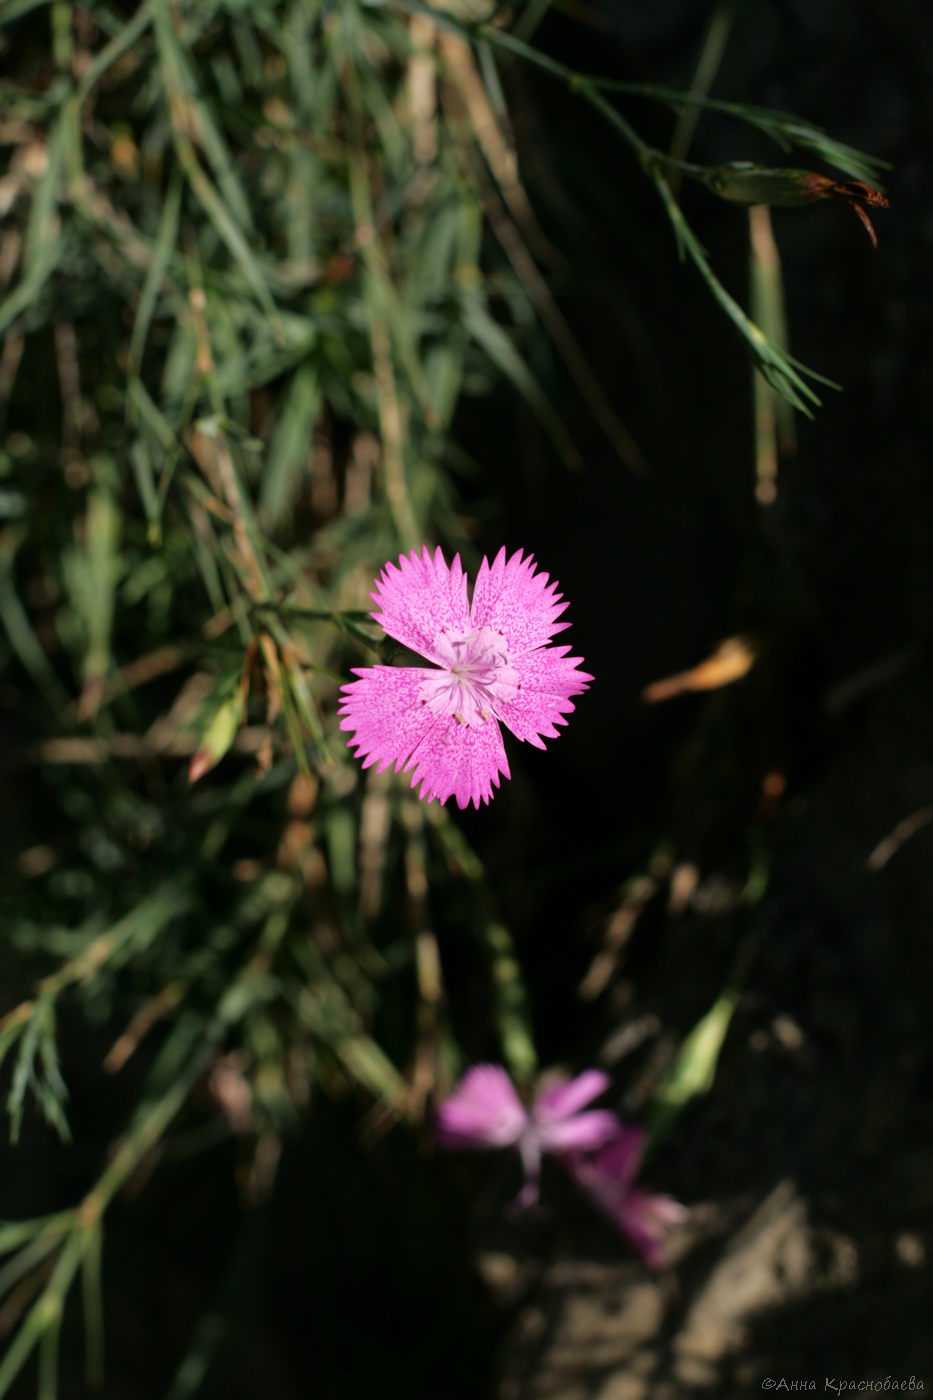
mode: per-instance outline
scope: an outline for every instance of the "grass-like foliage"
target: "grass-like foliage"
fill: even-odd
[[[116,1194],[161,1140],[194,1088],[222,1061],[247,1102],[257,1192],[269,1153],[315,1094],[357,1092],[391,1118],[417,1119],[464,1058],[451,1029],[431,908],[452,908],[484,967],[503,1059],[520,1082],[534,1074],[535,1057],[520,969],[481,864],[448,811],[423,806],[390,775],[368,780],[348,757],[335,717],[338,682],[386,646],[363,609],[372,578],[386,560],[430,538],[475,559],[457,493],[474,468],[451,432],[457,408],[501,386],[527,401],[568,466],[578,454],[526,351],[542,327],[622,461],[636,469],[640,458],[554,302],[534,256],[538,232],[519,178],[495,76],[499,61],[542,65],[612,122],[654,183],[675,233],[772,385],[802,409],[817,402],[804,369],[754,325],[720,283],[668,184],[665,159],[645,145],[598,81],[574,75],[496,23],[476,24],[464,8],[315,0],[146,0],[138,7],[9,0],[0,9],[4,232],[0,236],[0,624],[0,652],[21,718],[14,772],[32,818],[7,836],[14,855],[3,980],[23,993],[0,1022],[12,1138],[35,1107],[62,1137],[68,1136],[68,1064],[61,1065],[55,1028],[63,1013],[113,1032],[103,1074],[118,1074],[134,1056],[145,1064],[139,1103],[93,1185],[70,1209],[0,1227],[0,1289],[18,1319],[0,1366],[0,1397],[36,1350],[42,1400],[55,1396],[59,1333],[71,1286],[82,1279],[90,1379],[103,1366],[99,1290],[102,1221]],[[867,180],[876,166],[792,118],[729,106],[729,113]],[[657,88],[631,91],[676,106],[691,99]]]

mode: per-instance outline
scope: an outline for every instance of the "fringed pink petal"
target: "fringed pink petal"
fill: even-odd
[[[511,697],[498,703],[496,709],[497,715],[517,738],[543,749],[544,739],[559,737],[556,726],[566,724],[565,716],[576,708],[569,697],[585,692],[592,678],[590,674],[577,669],[582,659],[565,655],[569,650],[567,646],[542,647],[517,659],[513,664],[521,679],[520,689]]]
[[[354,670],[359,679],[343,686],[339,711],[341,731],[355,731],[347,743],[363,761],[363,768],[376,764],[380,773],[392,763],[398,773],[406,766],[419,745],[440,721],[421,701],[421,691],[426,679],[438,674],[430,668],[400,668],[378,665],[371,668]]]
[[[409,767],[413,769],[412,788],[420,786],[419,797],[430,801],[436,798],[443,805],[451,795],[455,797],[459,808],[464,809],[471,801],[477,810],[481,802],[488,803],[500,781],[500,774],[509,779],[510,773],[499,726],[491,716],[477,727],[466,724],[453,715],[447,715],[438,721],[415,750]]]
[[[387,563],[377,580],[372,597],[381,611],[371,614],[387,634],[427,659],[443,664],[442,659],[435,651],[435,639],[442,630],[464,634],[470,627],[466,577],[457,554],[449,570],[440,547],[432,554],[425,545],[420,554],[413,550],[409,556],[400,556],[398,564]]]
[[[470,614],[473,628],[490,627],[504,635],[512,664],[525,653],[543,645],[557,632],[570,625],[556,621],[568,604],[562,601],[555,582],[549,582],[548,575],[536,571],[533,556],[524,559],[520,550],[507,561],[504,546],[496,556],[492,566],[484,557],[477,577]]]

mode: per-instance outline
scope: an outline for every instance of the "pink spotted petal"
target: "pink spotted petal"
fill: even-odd
[[[581,658],[568,656],[569,646],[542,647],[515,660],[515,667],[521,679],[521,688],[513,695],[497,704],[497,715],[515,736],[543,750],[545,738],[557,738],[559,732],[556,726],[566,724],[565,716],[574,710],[575,706],[569,697],[585,692],[592,677],[589,673],[578,670]]]
[[[473,628],[489,627],[504,634],[512,663],[526,652],[544,645],[557,632],[570,625],[556,621],[568,604],[561,602],[556,582],[549,583],[548,575],[536,571],[533,556],[523,559],[520,549],[507,560],[504,546],[496,556],[492,566],[484,557],[477,577],[470,614]]]
[[[537,1123],[546,1124],[570,1117],[605,1092],[610,1086],[610,1077],[601,1070],[591,1069],[573,1078],[547,1086],[536,1095],[533,1107],[533,1113]]]
[[[400,556],[398,565],[388,562],[378,578],[372,596],[381,612],[371,614],[387,634],[424,657],[442,666],[444,659],[435,651],[435,639],[442,630],[465,634],[470,628],[470,614],[467,596],[467,581],[457,554],[449,569],[439,547],[432,556],[425,545],[420,555],[414,549],[409,556]]]
[[[466,1073],[455,1091],[437,1110],[435,1128],[439,1142],[447,1148],[499,1147],[518,1143],[528,1125],[528,1115],[503,1067],[481,1063]]]
[[[403,769],[419,746],[439,722],[435,714],[420,703],[420,694],[426,679],[437,674],[431,668],[400,668],[379,665],[366,669],[354,669],[359,679],[342,687],[340,728],[345,731],[356,731],[348,743],[363,760],[363,768],[378,764],[378,773],[393,763],[397,772]]]
[[[462,722],[454,714],[441,717],[414,751],[409,767],[413,770],[411,787],[420,787],[419,797],[428,801],[436,799],[443,805],[451,795],[455,797],[459,808],[464,809],[471,801],[478,810],[480,802],[488,803],[500,781],[500,774],[509,779],[510,773],[499,726],[491,717],[475,727]]]

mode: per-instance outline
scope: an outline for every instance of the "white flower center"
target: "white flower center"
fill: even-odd
[[[427,704],[439,716],[448,715],[473,728],[478,728],[491,716],[497,715],[499,704],[512,698],[520,687],[520,674],[510,665],[504,636],[492,628],[485,627],[470,633],[440,632],[434,640],[434,650],[442,668],[423,681],[419,698],[422,704]]]

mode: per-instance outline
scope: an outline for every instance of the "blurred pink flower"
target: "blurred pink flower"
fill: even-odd
[[[590,1151],[608,1140],[618,1132],[619,1121],[607,1110],[580,1111],[608,1088],[609,1079],[602,1071],[590,1070],[570,1080],[544,1088],[535,1098],[529,1111],[523,1105],[504,1067],[484,1063],[469,1070],[451,1095],[438,1108],[434,1125],[440,1145],[454,1149],[514,1147],[519,1151],[525,1174],[525,1185],[517,1201],[523,1207],[537,1202],[542,1154],[562,1155],[571,1151]]]
[[[574,1150],[562,1156],[562,1163],[579,1186],[630,1240],[652,1268],[659,1268],[665,1263],[664,1243],[669,1230],[686,1218],[686,1208],[670,1196],[630,1189],[641,1163],[645,1136],[643,1129],[617,1122],[615,1134],[598,1145],[594,1151]]]
[[[438,1107],[434,1127],[440,1145],[454,1149],[514,1147],[520,1153],[526,1181],[516,1203],[521,1207],[537,1204],[542,1155],[549,1153],[556,1158],[593,1203],[623,1232],[653,1269],[665,1263],[664,1244],[669,1230],[687,1217],[686,1209],[671,1197],[632,1189],[643,1155],[645,1136],[642,1128],[624,1124],[610,1111],[585,1108],[609,1087],[609,1077],[593,1068],[574,1078],[545,1087],[535,1097],[529,1111],[521,1101],[504,1067],[481,1063],[467,1072],[451,1095]]]
[[[536,571],[533,558],[500,550],[491,566],[484,556],[469,604],[466,578],[457,554],[449,568],[439,547],[432,556],[426,547],[385,566],[371,595],[381,611],[372,614],[388,634],[432,663],[435,668],[378,666],[353,671],[360,678],[342,687],[340,729],[354,732],[348,742],[367,767],[378,763],[378,773],[393,765],[396,772],[412,771],[411,785],[422,799],[444,803],[453,794],[460,808],[489,802],[502,775],[510,777],[499,721],[518,738],[544,749],[544,738],[555,738],[574,706],[570,698],[584,691],[593,676],[577,669],[582,658],[568,656],[569,647],[546,645],[567,624],[556,620],[567,605],[547,575]]]

